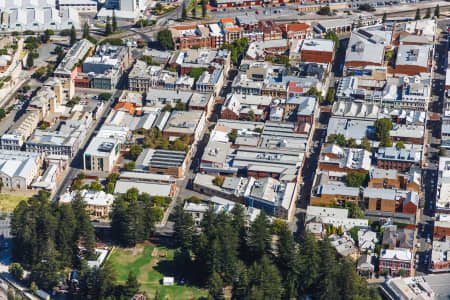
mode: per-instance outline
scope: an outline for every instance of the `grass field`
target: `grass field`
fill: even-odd
[[[156,290],[159,290],[160,294],[163,298],[172,300],[198,298],[208,295],[206,291],[195,287],[173,285],[175,286],[164,286],[160,283],[164,276],[176,276],[176,266],[173,261],[174,255],[174,250],[163,247],[157,247],[159,253],[166,253],[166,256],[162,256],[156,255],[152,258],[152,254],[156,246],[154,245],[146,245],[131,249],[115,248],[109,258],[116,269],[119,283],[124,283],[127,279],[129,272],[133,271],[141,284],[141,290],[146,292],[150,298],[154,296]]]
[[[13,195],[5,194],[0,194],[0,211],[5,211],[12,212],[17,205],[23,200],[26,200],[30,197]]]

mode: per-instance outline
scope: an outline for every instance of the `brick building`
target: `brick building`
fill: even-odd
[[[377,155],[376,153],[377,166],[378,168],[387,169],[395,169],[400,172],[405,172],[409,171],[411,167],[416,166],[422,166],[422,151],[414,149],[397,149],[394,147],[389,147],[387,148],[379,148]]]
[[[330,40],[324,39],[307,39],[309,40],[304,40],[300,50],[301,60],[308,62],[325,63],[330,63],[334,60],[335,51],[334,42]]]
[[[383,249],[380,256],[379,261],[379,270],[380,274],[386,273],[390,276],[400,276],[400,270],[403,270],[406,277],[409,277],[411,274],[413,261],[412,263],[412,253],[410,249],[400,248],[396,248],[394,249]]]

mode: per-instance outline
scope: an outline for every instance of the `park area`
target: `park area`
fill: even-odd
[[[19,203],[23,200],[26,200],[30,197],[17,195],[3,194],[4,193],[0,194],[0,212],[12,212]]]
[[[198,299],[207,295],[207,291],[196,287],[185,285],[179,285],[180,279],[177,275],[177,267],[174,258],[175,250],[162,246],[157,246],[153,244],[138,245],[133,248],[114,248],[109,259],[116,268],[118,281],[122,284],[126,282],[129,272],[132,271],[136,274],[138,280],[141,285],[141,292],[145,291],[150,298],[154,297],[156,290],[158,290],[160,295],[164,299],[176,300],[180,299]],[[161,280],[165,277],[175,277],[175,284],[172,286],[164,286]]]

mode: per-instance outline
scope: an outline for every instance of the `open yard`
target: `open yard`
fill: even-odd
[[[174,250],[153,245],[141,245],[134,248],[125,249],[121,248],[115,248],[109,258],[116,268],[119,283],[124,283],[127,279],[129,272],[132,271],[136,274],[138,279],[141,284],[141,290],[146,292],[150,298],[154,296],[156,290],[159,290],[160,294],[165,299],[198,299],[207,295],[206,291],[198,288],[184,285],[163,286],[161,282],[164,276],[170,276],[175,277],[177,283],[178,278],[176,272],[177,268],[173,260],[174,256]]]
[[[12,212],[17,205],[23,200],[26,200],[30,197],[24,196],[12,195],[4,193],[0,194],[0,211],[5,211]]]

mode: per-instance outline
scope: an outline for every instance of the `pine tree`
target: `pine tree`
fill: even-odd
[[[271,247],[270,246],[271,241],[270,228],[270,223],[264,210],[262,210],[258,216],[251,225],[249,230],[248,245],[250,253],[250,256],[253,261],[261,259],[262,256],[270,251]]]
[[[208,0],[202,0],[202,17],[205,18],[207,14],[207,8]]]
[[[77,40],[76,31],[74,26],[72,25],[70,33],[70,44],[71,46],[75,44]]]
[[[89,24],[86,22],[85,21],[83,28],[83,39],[87,39],[89,38],[90,34]]]
[[[98,273],[99,291],[99,296],[100,299],[104,299],[114,293],[115,284],[117,276],[115,267],[114,266],[111,262],[110,260],[106,260],[103,264]]]
[[[34,65],[34,61],[31,51],[29,51],[27,58],[27,66],[30,70]]]
[[[426,19],[431,18],[431,9],[429,6],[426,11],[425,17],[424,18]]]
[[[434,16],[438,18],[440,17],[440,8],[439,3],[435,8],[434,12]]]
[[[223,292],[224,284],[219,274],[215,272],[214,271],[208,284],[209,292],[209,296],[210,298],[215,300],[224,299],[224,294]]]
[[[194,6],[191,11],[193,19],[194,18],[196,17],[196,6]]]
[[[182,206],[179,205],[175,208],[174,217],[175,226],[174,239],[177,246],[185,249],[192,249],[193,243],[193,239],[195,231],[194,225],[194,221],[192,218],[191,214],[185,212]]]
[[[420,10],[421,9],[417,8],[415,16],[415,20],[420,20],[421,19]]]
[[[105,29],[105,36],[108,36],[112,34],[112,30],[111,21],[109,16],[107,16],[106,24]]]
[[[277,260],[276,258],[277,265],[283,279],[284,293],[285,293],[283,298],[288,299],[292,299],[297,298],[297,294],[299,286],[299,258],[298,254],[296,250],[296,246],[294,238],[292,233],[284,222],[284,226],[281,226],[278,236],[279,237],[277,245]]]
[[[130,272],[127,279],[124,291],[125,297],[128,299],[130,299],[135,295],[139,293],[140,285],[138,281],[137,280],[136,274],[132,271],[130,271]]]
[[[387,15],[386,12],[384,12],[382,18],[382,23],[385,23],[387,19]]]
[[[182,8],[182,13],[181,17],[184,21],[187,17],[187,13],[185,4],[183,1]]]
[[[116,32],[118,28],[116,16],[115,12],[115,8],[113,11],[112,20],[112,32]]]
[[[275,266],[265,254],[260,260],[254,263],[249,272],[250,280],[250,299],[269,299],[276,300],[281,299],[283,293],[283,289],[281,281],[281,277],[278,270]]]
[[[309,294],[313,292],[314,286],[318,282],[319,276],[319,267],[321,259],[320,258],[318,245],[314,238],[312,234],[305,231],[300,235],[299,241],[300,249],[299,247],[300,261],[300,281],[299,294]]]
[[[315,298],[320,300],[335,299],[339,299],[340,292],[339,287],[337,283],[338,273],[338,269],[336,257],[336,253],[335,249],[331,246],[328,239],[319,242],[320,263],[319,270],[320,276],[316,287],[315,288]]]
[[[246,246],[248,233],[247,231],[245,211],[243,206],[239,204],[236,204],[231,211],[231,215],[232,219],[231,223],[234,231],[238,234],[239,244],[238,248],[239,256],[242,260],[246,259],[248,254],[247,251],[247,244]]]

